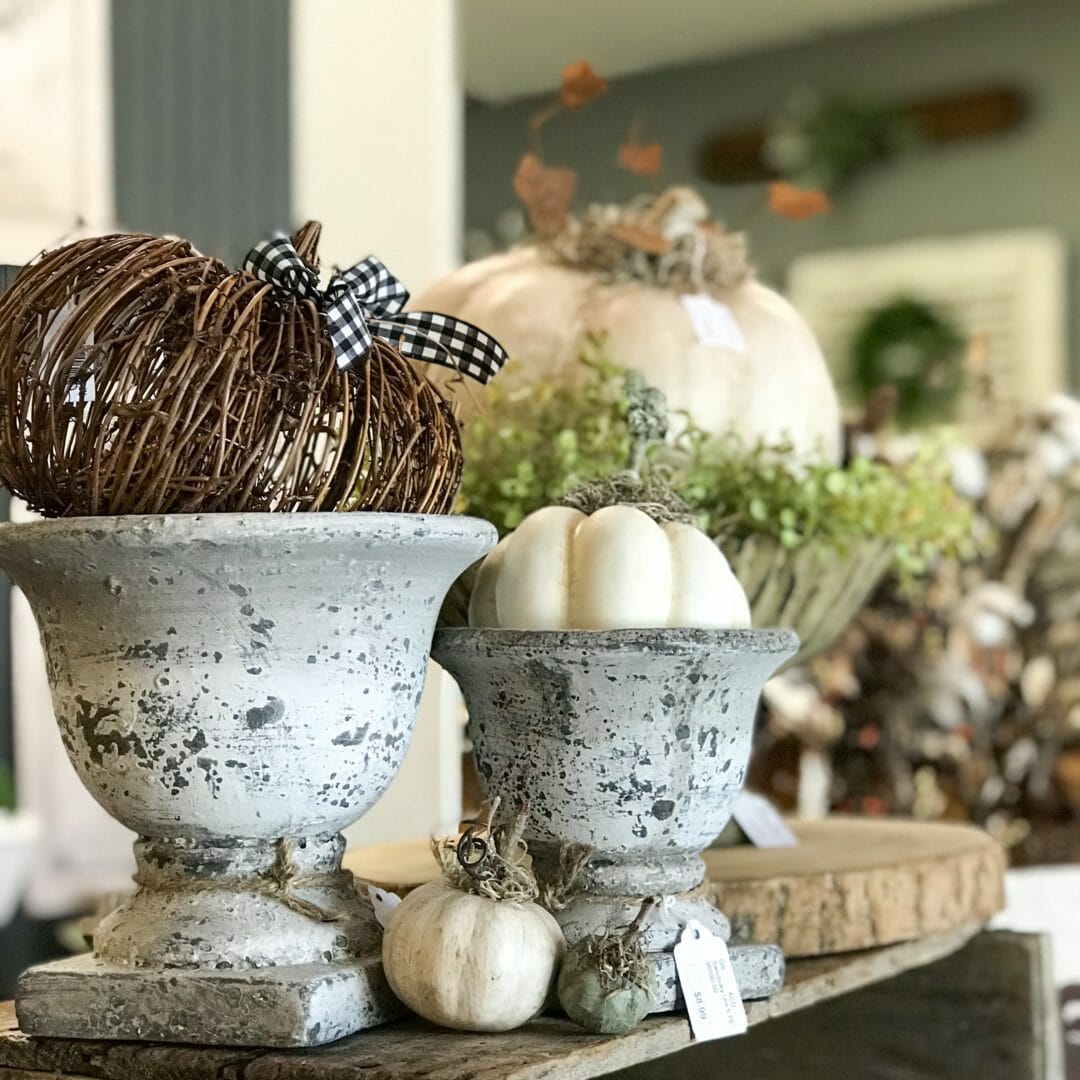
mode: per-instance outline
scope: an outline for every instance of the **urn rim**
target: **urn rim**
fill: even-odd
[[[403,541],[421,542],[434,536],[487,542],[490,548],[498,537],[495,527],[484,519],[465,515],[355,511],[279,512],[261,512],[82,516],[47,518],[32,521],[0,523],[0,539],[32,539],[36,536],[85,535],[101,540],[139,534],[156,534],[212,540],[231,538],[241,535],[248,539],[277,537],[287,533],[341,536],[369,535],[374,538],[382,534]]]
[[[608,630],[529,630],[482,627],[453,627],[437,629],[434,639],[432,655],[470,652],[489,653],[494,650],[514,653],[576,651],[679,654],[698,652],[704,648],[714,653],[792,655],[798,650],[799,638],[795,630],[778,628],[700,628],[686,627],[628,628]]]

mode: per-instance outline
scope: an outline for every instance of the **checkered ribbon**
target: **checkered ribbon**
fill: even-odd
[[[485,384],[508,359],[505,350],[494,338],[470,323],[436,312],[401,312],[409,295],[404,285],[373,255],[345,271],[334,274],[325,290],[320,290],[317,272],[298,255],[290,239],[281,237],[258,243],[244,259],[244,270],[276,287],[314,302],[325,318],[339,368],[346,369],[363,360],[376,337],[412,359],[439,364],[459,371]]]

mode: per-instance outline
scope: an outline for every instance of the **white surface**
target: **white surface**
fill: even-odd
[[[457,52],[457,4],[448,0],[297,0],[291,5],[290,52],[293,221],[314,217],[323,223],[320,252],[324,266],[350,266],[371,252],[383,260],[413,294],[457,266],[462,218],[463,99]],[[380,803],[346,833],[350,845],[407,839],[423,833],[453,830],[460,816],[462,737],[453,682],[433,667],[427,681],[413,741],[401,771]],[[363,93],[375,93],[376,101],[363,106]],[[380,107],[390,112],[380,120]]]
[[[23,812],[11,813],[0,809],[0,928],[4,927],[16,913],[29,869],[32,846],[40,831],[39,823],[34,816]]]
[[[674,948],[674,957],[678,975],[695,1041],[706,1041],[745,1033],[749,1026],[739,987],[725,942],[713,935],[697,920],[691,919]]]
[[[461,699],[455,681],[431,661],[412,740],[401,769],[384,795],[367,814],[345,831],[347,848],[412,839],[418,836],[442,835],[456,832],[462,811],[462,789],[461,764],[464,746]]]
[[[704,344],[743,353],[747,352],[747,344],[737,321],[728,306],[708,294],[683,294],[680,299],[699,341]]]
[[[109,0],[0,0],[0,157],[0,262],[21,266],[44,247],[55,245],[74,231],[81,220],[89,231],[106,227],[112,218],[111,82],[109,52]]]
[[[598,630],[661,626],[733,628],[750,626],[750,608],[745,594],[720,549],[700,530],[680,521],[660,524],[633,506],[611,505],[587,515],[571,507],[547,506],[531,513],[486,559],[477,578],[470,606],[469,624],[525,630],[589,629]]]
[[[1080,866],[1063,865],[1012,869],[1006,873],[1006,909],[991,923],[994,928],[1050,934],[1052,941],[1052,952],[1055,982],[1058,987],[1080,983]]]
[[[34,849],[24,904],[27,913],[40,918],[63,917],[95,901],[100,894],[129,890],[134,861],[131,844],[135,836],[108,815],[94,800],[77,776],[63,746],[54,714],[40,639],[30,607],[20,589],[11,590],[12,689],[16,755],[16,776],[20,807],[34,814],[43,829]],[[27,522],[36,518],[14,499],[10,518]]]
[[[753,3],[712,0],[604,0],[544,0],[463,0],[466,83],[469,93],[479,99],[496,101],[555,88],[564,65],[586,57],[598,72],[610,78],[656,68],[677,65],[849,29],[988,2],[984,0],[813,0],[757,0]]]
[[[1025,401],[1038,402],[1065,387],[1067,367],[1067,247],[1061,235],[1048,230],[1013,230],[1000,232],[913,240],[878,247],[817,253],[794,260],[788,275],[788,297],[814,331],[833,370],[839,374],[846,369],[852,337],[869,310],[902,296],[911,296],[941,308],[972,338],[980,338],[985,369],[998,385]]]
[[[759,848],[784,848],[798,846],[798,840],[774,805],[765,796],[743,789],[737,798],[733,810],[733,818],[753,845]]]
[[[323,223],[320,253],[324,265],[350,266],[371,252],[377,255],[413,294],[457,266],[462,216],[462,91],[457,60],[456,4],[445,0],[299,0],[291,5],[290,50],[293,221],[314,217]]]

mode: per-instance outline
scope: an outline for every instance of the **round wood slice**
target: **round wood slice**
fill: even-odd
[[[788,957],[816,956],[885,945],[944,932],[967,924],[985,922],[1004,906],[1005,851],[983,831],[969,826],[903,820],[836,817],[817,822],[788,822],[800,842],[798,847],[762,849],[746,846],[708,849],[704,854],[711,900],[731,919],[734,942],[777,942]]]
[[[836,817],[817,822],[788,822],[800,841],[799,847],[760,849],[749,845],[705,851],[709,897],[732,922],[734,942],[776,942],[788,957],[817,956],[886,945],[941,933],[970,924],[985,922],[1004,906],[1005,855],[1000,846],[980,830],[969,826],[882,819]],[[348,852],[344,865],[361,880],[402,895],[437,876],[436,865],[427,840],[378,845]]]

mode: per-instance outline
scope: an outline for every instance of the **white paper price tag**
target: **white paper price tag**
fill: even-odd
[[[741,353],[747,353],[747,343],[739,325],[729,307],[720,301],[705,293],[681,295],[680,299],[699,341],[706,345],[722,348]]]
[[[674,957],[679,981],[685,1001],[694,1037],[698,1042],[746,1033],[748,1022],[726,944],[696,920],[690,920],[674,949]]]
[[[369,884],[366,891],[371,901],[376,919],[382,927],[385,927],[392,912],[401,902],[401,897],[394,893],[379,889]]]
[[[761,795],[744,790],[739,795],[734,805],[733,814],[734,819],[752,844],[760,848],[770,848],[793,847],[798,845],[798,840],[777,810],[768,799]]]

